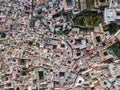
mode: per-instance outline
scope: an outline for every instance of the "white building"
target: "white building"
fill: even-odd
[[[120,20],[120,8],[114,8],[116,9],[112,8],[105,8],[104,13],[104,22],[107,24],[111,23],[109,22]]]
[[[109,7],[110,8],[105,8],[104,13],[104,20],[106,24],[109,24],[111,21],[115,21],[120,20],[120,0],[110,0]]]

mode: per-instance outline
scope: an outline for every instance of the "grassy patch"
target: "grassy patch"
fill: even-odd
[[[88,8],[93,8],[94,6],[94,0],[86,0],[87,9]]]

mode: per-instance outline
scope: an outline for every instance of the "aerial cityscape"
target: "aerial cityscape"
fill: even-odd
[[[0,0],[0,90],[120,90],[120,0]]]

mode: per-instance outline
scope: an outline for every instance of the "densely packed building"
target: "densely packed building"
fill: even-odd
[[[107,25],[103,27],[101,23],[96,27],[92,28],[86,27],[82,27],[78,25],[74,25],[72,19],[74,17],[88,7],[81,5],[81,10],[76,6],[77,0],[0,0],[0,90],[120,90],[120,60],[113,50],[110,46],[116,43],[116,42],[120,42],[120,29],[115,34],[111,35],[107,29]],[[105,8],[104,14],[108,21],[104,20],[106,24],[110,23],[112,18],[111,19],[110,15],[115,19],[117,18],[116,14],[111,14],[119,9],[115,9],[113,11],[109,11],[113,9],[109,8]],[[109,14],[105,12],[113,12]],[[111,0],[110,7],[111,3],[115,3]],[[79,1],[84,2],[84,0]],[[117,0],[115,0],[116,4]]]

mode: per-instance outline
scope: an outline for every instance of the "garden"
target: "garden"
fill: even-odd
[[[85,11],[84,11],[80,14],[74,18],[73,19],[73,23],[76,25],[87,26],[85,27],[89,26],[94,27],[99,25],[100,23],[104,23],[103,17],[103,13],[98,13],[98,11],[93,11],[87,10]]]

